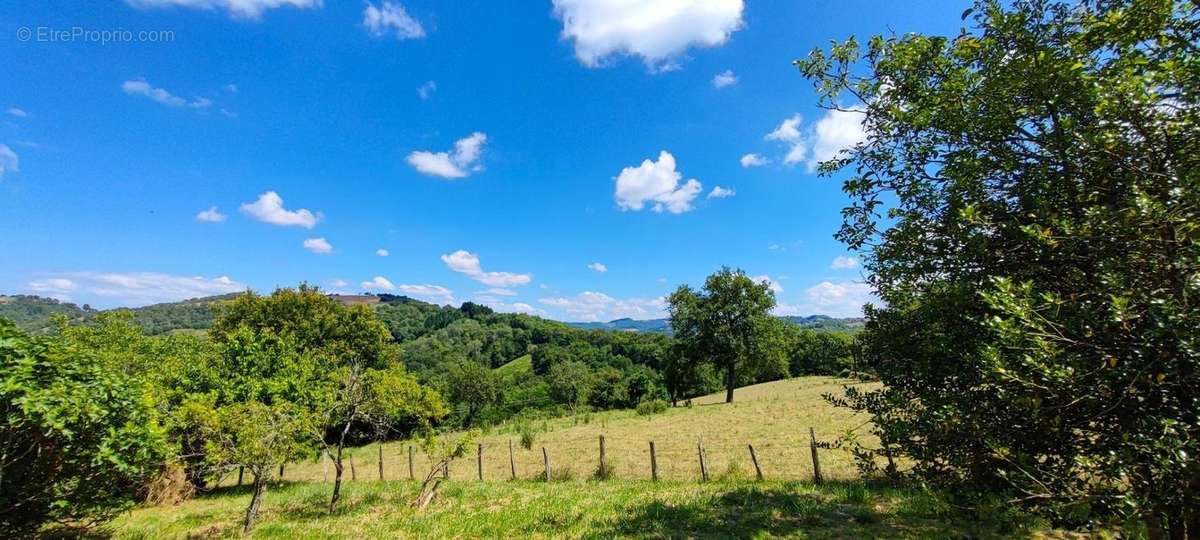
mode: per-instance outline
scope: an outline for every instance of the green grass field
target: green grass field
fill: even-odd
[[[346,484],[344,504],[338,515],[325,516],[332,467],[323,462],[289,463],[283,481],[268,491],[255,536],[302,538],[406,537],[692,537],[911,538],[1061,536],[1024,517],[999,510],[978,515],[949,504],[941,494],[914,489],[863,485],[849,456],[843,451],[821,450],[821,464],[826,483],[813,486],[807,429],[813,426],[819,439],[830,439],[864,421],[827,405],[819,396],[853,382],[824,377],[804,377],[737,389],[734,404],[723,404],[723,393],[694,400],[693,407],[677,407],[657,415],[639,416],[631,411],[612,411],[547,420],[532,449],[521,449],[511,426],[502,426],[482,435],[485,482],[478,482],[475,449],[451,465],[451,482],[442,484],[438,501],[421,514],[408,507],[419,486],[408,478],[407,443],[383,444],[385,481],[378,480],[379,445],[352,449],[356,479]],[[222,537],[236,535],[250,494],[227,478],[221,488],[176,507],[139,508],[113,523],[112,532],[117,538]],[[617,478],[601,482],[589,479],[598,465],[598,436],[606,436],[608,458]],[[568,471],[571,480],[548,483],[532,480],[543,471],[542,446],[550,454],[554,471]],[[696,445],[703,436],[713,482],[701,483]],[[662,482],[650,482],[648,441],[655,440]],[[747,446],[754,444],[767,481],[756,483]],[[430,460],[417,450],[414,467],[419,478],[429,470]],[[513,441],[519,480],[510,480],[508,441]]]

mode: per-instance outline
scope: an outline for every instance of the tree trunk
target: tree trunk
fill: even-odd
[[[337,448],[337,453],[334,459],[335,475],[334,485],[328,511],[332,515],[336,509],[336,504],[340,496],[340,490],[343,480],[344,467],[342,457],[342,448],[340,444]]]
[[[727,386],[726,398],[725,403],[733,403],[734,389],[736,384],[735,365],[732,361],[727,368],[726,384]]]
[[[266,480],[260,474],[254,474],[254,487],[251,501],[245,516],[243,530],[243,535],[247,535],[251,531],[260,508],[261,502],[266,490]]]

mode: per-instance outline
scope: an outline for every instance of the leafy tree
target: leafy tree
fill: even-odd
[[[231,404],[215,410],[206,418],[207,438],[207,458],[214,466],[225,467],[237,464],[244,467],[252,474],[252,496],[243,521],[243,535],[251,532],[268,484],[279,464],[308,455],[315,440],[316,430],[313,414],[288,402],[266,404],[254,400]]]
[[[0,408],[4,410],[0,425],[0,536],[17,537],[33,535],[49,522],[84,528],[104,520],[135,503],[145,483],[160,469],[168,456],[164,433],[143,382],[112,367],[87,349],[77,347],[59,337],[31,338],[18,331],[11,322],[0,318]]]
[[[463,425],[469,427],[473,425],[481,412],[486,408],[497,405],[502,401],[503,394],[491,369],[478,363],[469,361],[455,364],[450,367],[447,374],[447,393],[452,402],[466,410],[465,415],[462,421]]]
[[[777,321],[769,313],[775,304],[774,296],[767,282],[756,283],[742,271],[724,268],[707,278],[702,291],[698,292],[685,285],[678,288],[669,298],[669,307],[671,326],[687,357],[712,362],[724,375],[727,403],[733,401],[734,389],[739,384],[738,373],[755,372],[765,358],[755,355],[774,348],[769,346],[778,336]]]
[[[824,173],[851,169],[844,190],[853,198],[838,238],[868,251],[865,267],[885,307],[869,310],[863,345],[864,358],[885,385],[874,391],[848,390],[843,404],[871,414],[885,450],[911,457],[917,473],[929,479],[1013,491],[1013,499],[1073,523],[1112,515],[1144,519],[1151,538],[1200,530],[1200,345],[1196,328],[1200,328],[1200,126],[1200,28],[1197,3],[1183,0],[1089,0],[1077,3],[1032,0],[976,3],[971,27],[952,38],[916,34],[871,39],[865,53],[853,39],[796,62],[803,74],[814,81],[824,105],[861,115],[866,141],[820,167]]]
[[[591,391],[592,379],[592,372],[586,364],[576,361],[566,361],[551,366],[547,377],[551,397],[554,401],[574,407],[586,403]]]

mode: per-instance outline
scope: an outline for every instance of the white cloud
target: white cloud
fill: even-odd
[[[675,158],[665,150],[660,152],[658,162],[645,159],[639,167],[625,167],[616,178],[615,198],[619,207],[625,210],[641,211],[649,201],[655,204],[651,208],[656,212],[667,211],[674,214],[682,213],[692,209],[691,203],[702,190],[702,184],[695,179],[689,179],[683,186],[679,186],[679,181],[682,177],[681,173],[677,172]]]
[[[203,210],[195,215],[195,220],[202,222],[209,222],[213,223],[218,222],[222,222],[226,220],[227,216],[219,212],[216,206],[210,206],[207,210]]]
[[[261,193],[254,203],[243,203],[240,207],[241,212],[254,219],[266,223],[283,226],[297,226],[312,229],[323,216],[320,212],[315,213],[303,208],[293,211],[285,209],[283,205],[283,199],[274,191]]]
[[[369,34],[375,37],[381,37],[390,33],[400,40],[424,38],[426,33],[420,24],[408,14],[402,5],[384,0],[379,8],[369,1],[363,12],[363,24],[367,29]]]
[[[382,276],[376,276],[369,281],[360,282],[360,286],[365,290],[393,290],[396,288],[394,284]]]
[[[303,247],[313,253],[323,255],[331,254],[333,250],[332,246],[324,237],[320,237],[316,238],[308,238],[303,241]]]
[[[396,287],[407,295],[443,303],[452,303],[454,299],[453,294],[451,290],[439,285],[423,284],[419,285],[407,284],[403,284]]]
[[[757,283],[765,283],[769,286],[770,290],[777,295],[783,292],[783,287],[776,281],[771,279],[769,275],[750,276],[751,280]]]
[[[857,258],[852,256],[846,256],[842,255],[836,257],[832,262],[830,268],[835,269],[853,269],[859,267],[859,262]]]
[[[516,296],[520,293],[514,290],[505,288],[490,288],[483,292],[485,294],[501,296]]]
[[[322,6],[322,0],[125,0],[129,4],[138,8],[154,8],[181,7],[207,10],[222,9],[228,12],[232,17],[240,19],[259,19],[266,10],[286,6],[302,9],[318,7]]]
[[[673,60],[691,46],[712,47],[724,44],[732,33],[743,26],[742,15],[744,3],[740,0],[553,0],[555,16],[563,22],[562,39],[573,40],[576,57],[584,66],[597,67],[609,56],[624,54],[640,57],[650,70],[666,70],[675,66]]]
[[[551,297],[538,299],[540,303],[560,310],[568,319],[584,321],[604,321],[621,318],[648,319],[666,317],[666,302],[664,298],[646,299],[641,298],[617,299],[601,292],[586,291],[571,297]]]
[[[765,136],[766,140],[778,141],[788,145],[788,151],[783,160],[784,164],[791,165],[804,161],[808,154],[807,145],[799,129],[802,121],[801,115],[796,114],[782,121],[776,129]]]
[[[736,193],[735,189],[729,188],[724,188],[720,186],[715,186],[706,197],[710,199],[715,198],[724,198],[733,197]]]
[[[381,248],[376,250],[375,254],[380,257],[388,257],[391,253],[386,249]]]
[[[232,83],[228,83],[221,88],[230,93],[237,93],[239,89],[237,85]]]
[[[425,100],[429,99],[437,89],[436,81],[430,80],[419,86],[416,91],[421,100]]]
[[[342,279],[334,279],[329,282],[330,287],[336,289],[342,289],[349,286],[349,282]]]
[[[805,300],[800,304],[779,304],[774,312],[778,315],[809,315],[820,314],[835,317],[862,317],[862,305],[878,302],[868,284],[861,282],[850,281],[838,282],[824,281],[805,290]]]
[[[750,153],[743,155],[740,159],[740,163],[743,168],[747,168],[763,166],[769,164],[770,161],[765,157],[755,153]]]
[[[483,272],[478,256],[464,250],[459,250],[449,254],[441,254],[441,260],[453,271],[465,274],[472,279],[489,286],[505,288],[515,286],[524,285],[530,283],[532,278],[529,274],[522,274],[507,272]]]
[[[719,89],[736,84],[738,80],[737,76],[730,70],[725,70],[725,71],[714,76],[712,80],[712,83],[714,87]]]
[[[0,144],[0,177],[3,177],[5,174],[19,172],[19,157],[11,148],[4,144]]]
[[[604,273],[608,271],[607,266],[599,262],[594,262],[587,265],[588,268],[595,271],[599,273]]]
[[[773,140],[792,143],[798,142],[802,139],[799,127],[802,121],[802,117],[798,113],[782,121],[776,129],[765,136],[765,140]]]
[[[36,280],[29,283],[30,290],[39,293],[63,294],[72,292],[100,297],[117,305],[138,306],[166,302],[172,302],[192,298],[232,293],[246,290],[246,285],[224,276],[215,278],[176,276],[153,272],[112,273],[96,272],[71,272],[53,275],[48,278]]]
[[[830,110],[813,126],[813,140],[812,151],[806,162],[809,170],[815,170],[819,163],[838,157],[841,152],[851,149],[859,143],[865,140],[867,136],[863,123],[865,116],[861,107],[854,107],[843,110]]]
[[[415,151],[409,154],[407,160],[410,165],[423,174],[445,178],[453,179],[466,177],[472,172],[482,171],[482,166],[476,164],[488,137],[483,132],[474,132],[469,136],[456,141],[453,154],[446,152]]]
[[[190,101],[173,94],[165,89],[153,86],[143,79],[133,79],[122,82],[121,90],[128,95],[140,95],[162,104],[173,107],[187,107],[197,109],[207,108],[212,105],[212,101],[206,98],[198,97]]]
[[[15,117],[22,118],[27,117],[27,112],[19,108],[13,107],[6,110],[7,114]]]

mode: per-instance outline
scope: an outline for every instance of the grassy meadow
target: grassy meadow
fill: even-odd
[[[691,407],[679,406],[658,414],[642,416],[631,410],[596,412],[534,422],[539,431],[531,449],[522,449],[515,425],[506,424],[485,432],[478,442],[483,444],[484,478],[488,480],[510,480],[508,446],[512,442],[518,478],[533,479],[544,471],[542,447],[549,453],[553,472],[584,480],[598,468],[598,436],[605,435],[608,462],[619,479],[650,479],[649,441],[655,441],[660,478],[666,480],[695,480],[700,478],[697,443],[703,437],[711,477],[752,477],[754,473],[747,445],[753,444],[766,479],[807,480],[812,478],[808,428],[812,426],[819,440],[832,440],[848,429],[862,426],[863,420],[826,404],[821,395],[857,381],[824,377],[801,377],[739,388],[732,404],[724,404],[724,392],[694,399]],[[408,442],[383,443],[384,480],[408,479]],[[852,480],[858,478],[854,464],[847,452],[821,450],[822,475],[827,479]],[[357,479],[379,480],[379,444],[350,449]],[[325,460],[287,464],[284,480],[325,481],[332,477],[332,465]],[[476,448],[473,444],[468,454],[450,465],[450,478],[456,480],[477,480]],[[420,477],[433,465],[429,457],[414,448],[415,476]],[[231,474],[222,485],[237,482]]]
[[[324,513],[331,487],[328,464],[313,462],[288,464],[283,481],[269,487],[254,538],[461,537],[650,537],[954,538],[1066,537],[1029,518],[998,507],[980,514],[955,506],[939,493],[908,487],[867,485],[857,479],[852,461],[843,451],[821,450],[824,484],[812,484],[807,430],[812,425],[820,438],[831,438],[862,421],[826,405],[820,395],[854,382],[824,377],[805,377],[740,388],[733,404],[723,404],[723,394],[696,399],[691,407],[676,407],[658,415],[640,416],[631,411],[615,411],[548,420],[531,450],[522,449],[509,425],[483,435],[485,482],[478,482],[474,451],[451,465],[451,482],[443,483],[434,504],[420,514],[409,507],[419,483],[407,479],[407,443],[383,444],[385,481],[378,481],[378,444],[354,449],[356,480],[348,481],[341,509],[332,517]],[[115,538],[215,538],[237,536],[250,492],[227,479],[220,488],[175,507],[141,507],[113,522],[109,530]],[[589,477],[597,466],[598,435],[606,435],[608,456],[617,478],[599,482]],[[549,451],[555,471],[569,471],[567,480],[548,483],[533,480],[542,470],[541,447]],[[695,438],[704,437],[713,481],[700,483]],[[662,482],[649,481],[649,440],[655,440]],[[755,482],[746,443],[754,444],[767,481]],[[510,480],[507,449],[510,439],[516,449],[518,480]],[[430,469],[428,458],[418,451],[414,462],[418,478]]]

